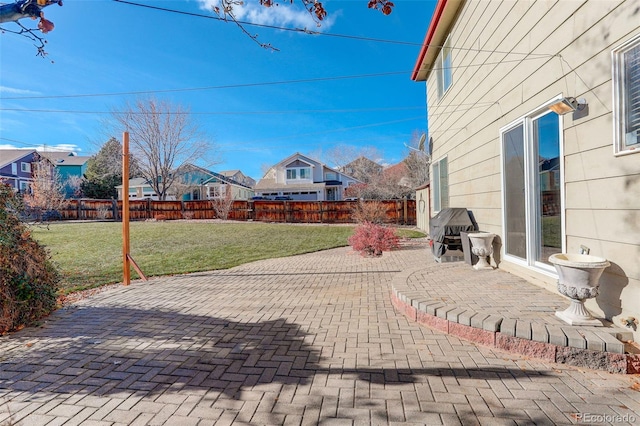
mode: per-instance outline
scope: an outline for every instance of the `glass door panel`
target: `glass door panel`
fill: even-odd
[[[560,166],[560,131],[559,117],[554,113],[550,113],[533,120],[533,142],[537,149],[537,185],[535,197],[537,206],[536,229],[536,260],[550,265],[548,260],[549,256],[562,251],[561,189]]]
[[[505,222],[505,254],[527,259],[526,210],[525,174],[524,129],[522,123],[516,127],[504,133],[502,137],[503,151],[504,186]]]

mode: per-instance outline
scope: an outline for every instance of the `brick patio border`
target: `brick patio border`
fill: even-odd
[[[460,319],[461,315],[447,315],[456,311],[456,306],[447,306],[440,302],[420,300],[415,296],[404,294],[394,286],[391,295],[391,300],[394,307],[410,319],[424,326],[479,344],[518,354],[540,359],[551,362],[606,371],[621,374],[640,374],[640,355],[610,352],[569,346],[563,346],[516,336],[512,332],[506,333],[501,331],[501,321],[493,321],[491,315],[467,315]],[[473,325],[461,324],[458,319],[465,321],[477,316],[482,318],[482,328]],[[404,274],[400,274],[400,279],[405,279]]]

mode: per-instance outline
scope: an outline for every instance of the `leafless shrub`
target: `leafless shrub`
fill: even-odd
[[[384,205],[380,201],[374,200],[359,200],[356,205],[352,209],[352,218],[359,224],[367,223],[382,224],[386,218],[386,213]]]
[[[227,185],[224,190],[225,191],[224,196],[212,200],[212,204],[214,209],[216,213],[216,217],[223,220],[227,220],[233,204],[233,199],[231,191],[231,186]]]
[[[101,220],[105,220],[109,218],[110,209],[109,206],[104,205],[100,205],[97,209],[96,216],[97,214],[97,219]]]

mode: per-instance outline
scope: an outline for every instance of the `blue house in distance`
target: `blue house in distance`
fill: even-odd
[[[77,187],[76,183],[82,178],[86,170],[88,161],[92,157],[88,156],[78,156],[71,152],[56,151],[56,152],[47,151],[45,152],[39,152],[40,156],[49,160],[56,169],[61,181],[64,185],[65,194],[66,198],[72,198],[75,194]]]

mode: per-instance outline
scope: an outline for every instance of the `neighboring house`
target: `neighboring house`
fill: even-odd
[[[344,190],[350,185],[361,182],[356,179],[329,167],[318,161],[297,153],[272,166],[254,188],[256,195],[269,198],[282,197],[289,197],[294,200],[327,201],[338,201],[343,200]]]
[[[236,169],[237,170],[222,171],[218,173],[229,179],[231,179],[239,183],[252,188],[256,185],[256,181],[252,178],[243,174],[241,171]]]
[[[129,180],[129,199],[132,200],[145,199],[158,200],[158,197],[155,191],[151,186],[148,180],[144,178],[133,178]],[[118,200],[123,200],[123,185],[117,185],[116,189],[118,193]],[[167,196],[166,200],[175,200],[175,197],[171,196]]]
[[[402,161],[398,163],[387,167],[383,171],[383,175],[387,180],[391,181],[397,185],[401,187],[405,187],[413,190],[416,188],[411,188],[411,183],[409,177],[409,172],[406,163]]]
[[[338,169],[340,171],[364,183],[368,183],[369,181],[374,180],[383,172],[383,166],[374,161],[362,156]]]
[[[6,183],[11,186],[17,191],[24,192],[28,191],[30,182],[32,181],[32,163],[37,162],[39,159],[37,152],[31,149],[0,149],[0,181]]]
[[[46,151],[38,153],[43,157],[47,158],[56,169],[61,182],[64,186],[65,194],[67,198],[74,196],[79,188],[79,184],[87,168],[87,164],[91,156],[78,156],[71,152],[56,152]]]
[[[556,252],[578,253],[585,246],[592,255],[607,258],[612,264],[601,277],[600,296],[587,302],[588,309],[619,324],[621,318],[640,317],[640,130],[640,14],[637,0],[613,1],[500,2],[439,0],[411,78],[415,81],[426,81],[429,134],[432,140],[431,207],[434,214],[446,207],[464,207],[472,211],[481,229],[498,235],[502,244],[499,267],[554,290],[558,276],[547,257]]]
[[[250,186],[237,181],[220,173],[214,172],[195,165],[188,165],[183,168],[180,184],[193,187],[185,200],[210,199],[220,199],[226,197],[227,191],[231,191],[231,198],[235,200],[246,200],[251,199],[254,195],[254,191]],[[239,170],[235,175],[239,177],[244,176]]]
[[[180,175],[169,190],[171,194],[167,196],[166,200],[177,200],[175,194],[179,193],[182,200],[220,199],[225,197],[228,191],[230,191],[232,200],[247,200],[252,198],[254,194],[252,188],[237,182],[218,173],[210,171],[201,167],[193,165],[187,165],[182,168]],[[134,178],[129,181],[129,199],[150,199],[157,200],[158,198],[149,181],[143,178]],[[122,194],[123,188],[121,184],[116,187],[118,194],[118,199],[122,199]]]

